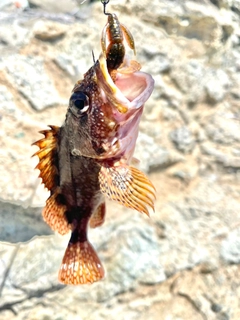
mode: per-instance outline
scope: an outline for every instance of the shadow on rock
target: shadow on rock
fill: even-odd
[[[33,237],[37,235],[48,235],[52,234],[52,232],[42,219],[41,212],[42,208],[23,208],[22,206],[9,203],[5,202],[0,202],[0,241],[15,243],[20,242],[25,242],[29,240]]]

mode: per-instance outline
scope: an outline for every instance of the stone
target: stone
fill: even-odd
[[[203,81],[205,72],[203,64],[197,60],[191,59],[191,60],[183,64],[177,61],[171,68],[171,77],[177,84],[181,91],[185,93],[186,97],[185,98],[188,104],[192,106],[201,101],[205,99],[204,80]]]
[[[240,66],[239,41],[240,37],[239,0],[181,0],[151,1],[123,0],[119,3],[109,2],[107,11],[116,13],[121,21],[133,34],[137,51],[136,59],[142,64],[142,70],[151,73],[155,80],[155,90],[145,105],[135,155],[141,163],[133,159],[133,165],[148,173],[156,189],[157,195],[155,211],[149,218],[108,201],[105,225],[89,231],[89,238],[106,268],[106,276],[103,281],[87,286],[64,286],[58,283],[57,276],[60,264],[70,236],[63,237],[53,234],[49,227],[42,221],[41,210],[49,194],[37,180],[36,159],[30,156],[38,149],[30,144],[41,137],[36,131],[46,128],[47,124],[61,125],[65,116],[69,96],[75,82],[80,79],[93,63],[92,50],[96,60],[101,50],[101,32],[107,20],[100,1],[86,1],[83,5],[75,1],[58,2],[33,0],[29,1],[29,8],[16,8],[17,2],[2,0],[0,6],[0,193],[1,197],[0,210],[0,318],[17,320],[50,319],[56,320],[131,319],[174,319],[189,319],[240,320],[239,248],[240,194],[239,182],[240,154],[239,108]]]
[[[44,68],[44,61],[42,58],[38,58],[19,56],[11,56],[4,61],[9,77],[10,81],[15,85],[17,89],[25,98],[35,110],[42,110],[45,108],[57,105],[63,103],[63,102],[54,86],[53,82],[49,78]]]
[[[190,153],[193,149],[195,145],[195,140],[193,137],[193,136],[187,127],[180,127],[170,132],[170,138],[173,142],[178,150],[184,153]]]
[[[115,223],[105,226],[99,231],[98,239],[103,239],[96,245],[100,250],[100,255],[103,259],[105,263],[108,276],[103,282],[99,282],[94,286],[94,290],[89,291],[86,287],[82,287],[83,295],[90,297],[96,301],[106,301],[117,294],[136,287],[138,282],[150,285],[164,281],[166,277],[160,263],[160,250],[154,228],[148,225],[144,220],[137,217],[133,217],[124,221],[119,225]],[[65,237],[54,236],[44,237],[36,237],[27,243],[18,245],[11,248],[14,255],[4,289],[4,298],[1,302],[0,308],[4,308],[8,303],[12,303],[14,309],[14,300],[16,305],[27,296],[34,296],[39,292],[46,292],[63,288],[62,286],[57,283],[57,274],[61,259],[64,253],[64,245],[69,237],[69,234]],[[8,256],[3,251],[1,255],[1,259],[4,263],[5,267],[0,270],[4,271],[6,267]],[[103,258],[108,247],[113,253],[111,257],[107,255]],[[106,234],[110,234],[110,238],[103,237],[99,237],[102,234]],[[122,244],[119,248],[119,240]],[[44,268],[41,266],[44,260]],[[102,252],[101,248],[105,248]]]
[[[54,62],[63,70],[70,76],[75,79],[79,78],[79,75],[82,75],[87,68],[87,66],[84,67],[79,61],[72,58],[67,54],[61,53],[63,54],[59,54],[54,58]]]
[[[57,2],[53,0],[29,0],[29,3],[31,7],[36,7],[48,12],[59,13],[75,12],[78,8],[76,1],[70,0],[60,0]]]
[[[173,152],[169,152],[168,150],[157,145],[152,137],[144,133],[140,132],[138,137],[137,144],[135,150],[134,157],[140,161],[138,165],[139,169],[146,172],[157,170],[162,167],[163,168],[170,166],[175,163],[183,161],[183,157]]]
[[[230,88],[231,84],[230,80],[228,76],[223,70],[219,69],[217,70],[212,70],[212,72],[208,72],[208,73],[205,85],[208,97],[212,102],[216,103],[222,101],[224,97],[227,93],[229,88]]]
[[[226,239],[225,238],[222,242],[221,249],[221,256],[224,261],[228,263],[232,263],[239,264],[240,262],[240,229],[238,228],[230,232]]]
[[[2,2],[1,0],[0,8],[3,8],[4,10],[4,7],[9,6],[11,3],[12,5],[12,0],[3,0]]]
[[[237,219],[238,221],[238,209],[240,206],[238,202],[234,197],[234,187],[228,188],[227,184],[220,186],[217,182],[204,180],[193,189],[184,200],[166,205],[161,211],[161,216],[153,217],[164,224],[166,238],[161,239],[161,261],[165,271],[168,276],[173,274],[180,270],[187,268],[191,268],[197,264],[204,264],[211,262],[214,266],[215,270],[219,262],[219,258],[222,236],[228,234],[230,226],[234,226]],[[211,241],[211,246],[208,245],[208,239],[218,239],[214,245]],[[171,252],[171,258],[168,256],[167,252]],[[228,195],[226,198],[226,191]]]
[[[2,10],[10,11],[14,9],[25,9],[29,7],[29,3],[28,0],[20,0],[16,1],[10,0],[2,0],[0,4],[0,8],[4,9]]]
[[[23,46],[28,44],[30,40],[30,33],[28,29],[24,26],[14,23],[13,24],[7,23],[9,24],[5,25],[0,24],[0,47],[2,52],[1,56],[4,56],[10,51],[16,52],[16,48],[18,48],[23,47]]]
[[[233,115],[228,113],[216,112],[214,115],[209,117],[208,121],[204,124],[205,130],[207,134],[209,139],[218,145],[227,145],[225,146],[234,145],[237,141],[237,144],[240,140],[240,124],[238,120],[237,122]]]
[[[41,214],[42,208],[25,208],[19,205],[15,205],[10,203],[0,201],[0,241],[9,242],[11,243],[24,242],[28,241],[35,236],[39,235],[48,235],[53,234],[51,230],[46,224],[43,220]]]
[[[153,57],[152,57],[145,68],[145,72],[150,72],[150,70],[153,70],[153,75],[158,75],[161,73],[165,73],[169,71],[170,71],[171,65],[169,59],[164,55],[157,55]]]
[[[233,155],[231,153],[234,153],[234,149],[225,147],[220,150],[212,145],[206,142],[201,145],[201,149],[202,153],[211,156],[211,157],[216,163],[221,164],[222,168],[224,168],[227,172],[231,172],[229,170],[235,171],[235,170],[240,168],[240,162],[239,153],[236,153],[236,156]],[[230,154],[228,149],[232,149]]]
[[[17,116],[20,116],[20,111],[16,106],[14,103],[14,98],[10,91],[8,90],[6,86],[2,85],[0,85],[0,98],[1,114],[3,117],[3,112],[6,113],[13,115],[12,114],[18,113]]]
[[[98,243],[99,246],[106,249],[108,248],[112,252],[111,257],[106,256],[105,261],[107,273],[108,275],[104,282],[100,282],[96,291],[92,293],[97,301],[104,301],[117,294],[120,292],[124,292],[130,289],[134,289],[138,282],[149,284],[158,283],[164,281],[166,277],[160,262],[161,250],[154,229],[145,222],[140,217],[131,215],[131,219],[124,220],[120,225],[113,224],[107,227],[110,238],[105,240],[102,244]],[[99,232],[102,239],[101,234],[105,234],[106,230],[102,228]],[[121,242],[121,247],[117,244]]]
[[[33,33],[36,38],[41,40],[44,41],[55,41],[60,39],[65,35],[67,30],[67,26],[65,26],[59,23],[53,22],[47,22],[42,20],[38,20],[35,24],[33,28]]]
[[[240,8],[240,4],[239,0],[211,0],[211,2],[215,5],[220,8],[229,9],[239,14]]]

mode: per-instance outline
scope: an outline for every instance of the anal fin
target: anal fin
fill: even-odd
[[[154,211],[154,200],[156,199],[155,190],[154,186],[148,178],[139,169],[121,163],[112,167],[102,167],[99,174],[100,188],[102,193],[109,198],[127,207],[131,208],[149,215],[149,207]]]
[[[46,204],[44,208],[42,213],[44,221],[52,228],[52,230],[57,232],[63,235],[69,232],[70,228],[70,226],[65,215],[66,210],[67,210],[66,206],[58,201],[57,202],[57,198],[59,194],[55,192],[47,199]]]
[[[87,240],[83,242],[79,241],[75,243],[69,243],[62,261],[62,264],[60,268],[58,278],[61,283],[74,285],[92,283],[98,281],[104,277],[104,269],[99,258],[91,244]]]
[[[100,204],[92,215],[90,219],[89,224],[91,228],[95,228],[100,226],[104,223],[105,219],[106,207],[105,202],[104,202]]]

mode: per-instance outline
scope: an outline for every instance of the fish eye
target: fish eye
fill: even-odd
[[[89,107],[89,100],[87,95],[82,92],[74,92],[71,97],[70,99],[70,103],[72,107],[73,105],[81,114],[87,111]]]

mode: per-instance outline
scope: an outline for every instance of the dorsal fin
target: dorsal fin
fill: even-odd
[[[49,191],[53,192],[57,186],[58,176],[58,137],[60,128],[56,126],[48,126],[52,129],[48,130],[44,130],[40,131],[45,137],[37,141],[32,144],[38,146],[40,150],[39,150],[32,156],[38,156],[39,162],[35,169],[40,169],[40,173],[39,177],[42,178],[42,182]]]

